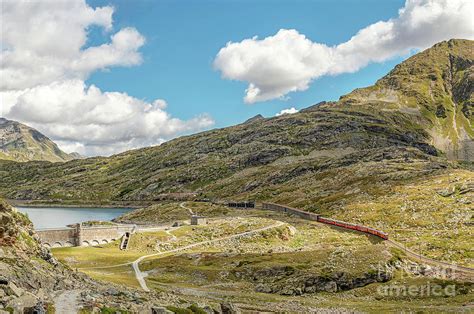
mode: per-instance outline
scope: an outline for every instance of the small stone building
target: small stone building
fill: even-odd
[[[192,215],[191,218],[191,225],[206,225],[207,223],[207,218],[202,216],[194,215]]]

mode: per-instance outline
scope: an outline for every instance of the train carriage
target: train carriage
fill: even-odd
[[[386,240],[388,239],[388,234],[379,230],[361,225],[354,224],[346,222],[328,218],[326,218],[314,213],[312,213],[298,209],[271,203],[262,203],[262,208],[296,215],[304,219],[316,221],[322,223],[331,225],[347,229],[354,230],[379,237]]]

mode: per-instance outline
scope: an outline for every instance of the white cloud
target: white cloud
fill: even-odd
[[[111,92],[104,92],[94,85],[87,86],[84,82],[92,72],[116,66],[131,66],[140,64],[143,60],[139,50],[145,43],[145,38],[135,28],[127,27],[114,32],[113,27],[113,7],[108,6],[92,8],[83,0],[59,0],[55,1],[2,1],[2,19],[0,61],[0,114],[5,117],[18,120],[38,129],[54,140],[67,151],[77,151],[82,154],[90,155],[115,153],[127,149],[161,143],[184,132],[189,132],[209,127],[215,122],[208,116],[202,115],[186,121],[171,117],[165,110],[167,106],[166,101],[158,99],[150,103],[130,96],[125,93]],[[108,42],[95,46],[88,45],[88,35],[91,27],[100,27]]]
[[[300,111],[293,107],[285,109],[284,109],[279,112],[274,116],[278,116],[276,117],[287,114],[293,114],[298,112]]]
[[[158,144],[181,133],[206,128],[215,123],[208,115],[202,115],[190,120],[186,121],[171,117],[165,110],[166,102],[160,99],[156,100],[151,103],[134,98],[124,93],[112,92],[103,92],[94,85],[87,87],[82,80],[70,80],[39,86],[24,90],[20,93],[7,91],[1,93],[2,99],[8,101],[5,107],[9,108],[6,117],[13,119],[20,120],[52,137],[67,151],[76,150],[82,154],[107,154],[114,153],[127,149]]]
[[[10,1],[2,2],[1,63],[0,75],[2,79],[0,83],[0,90],[17,90],[64,79],[86,79],[91,72],[111,66],[126,66],[138,64],[142,61],[137,50],[144,44],[144,37],[136,30],[132,28],[125,28],[111,35],[111,43],[83,49],[87,42],[89,28],[93,26],[101,27],[106,32],[112,31],[112,20],[113,8],[109,6],[93,9],[82,0],[59,1]]]
[[[274,35],[260,40],[256,37],[238,42],[230,42],[220,50],[214,61],[214,67],[221,71],[223,78],[248,82],[249,83],[244,100],[248,104],[283,97],[289,92],[306,90],[312,81],[322,76],[354,72],[373,62],[382,62],[391,58],[405,55],[414,49],[424,49],[439,41],[455,38],[474,39],[474,23],[472,17],[474,10],[474,0],[407,0],[404,7],[400,9],[398,17],[387,21],[379,21],[361,30],[348,41],[332,47],[319,43],[313,42],[295,30],[282,29]]]

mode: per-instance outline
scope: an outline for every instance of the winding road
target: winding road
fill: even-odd
[[[280,227],[286,223],[279,221],[273,225],[253,230],[216,239],[199,242],[174,249],[157,253],[142,256],[132,262],[115,265],[103,266],[87,268],[87,269],[91,269],[95,268],[99,269],[104,268],[110,268],[128,265],[132,265],[135,275],[135,276],[141,287],[145,291],[150,291],[146,283],[145,278],[148,275],[140,270],[139,265],[142,261],[148,258],[155,257],[175,253],[193,248],[199,246],[205,245],[236,238],[248,236],[265,231],[270,229]],[[401,249],[405,252],[408,257],[433,265],[441,267],[451,270],[457,277],[470,280],[474,279],[474,269],[432,259],[414,252],[408,249],[401,244],[390,239],[385,241],[387,245]],[[185,202],[181,202],[180,207],[187,210],[192,214],[194,214],[192,210],[185,206]],[[172,235],[171,233],[167,232],[168,234]]]
[[[170,254],[175,253],[186,250],[196,247],[209,244],[216,243],[222,241],[244,237],[249,236],[260,233],[264,231],[280,227],[286,224],[284,222],[278,221],[278,222],[269,226],[264,227],[248,231],[219,238],[195,243],[174,249],[152,254],[142,256],[134,261],[115,265],[101,266],[96,267],[80,268],[83,269],[102,269],[113,268],[122,266],[131,265],[135,273],[135,276],[141,287],[145,291],[151,291],[148,287],[144,278],[148,275],[142,272],[139,267],[139,263],[148,258],[155,257],[162,255]]]
[[[458,279],[463,279],[474,280],[474,268],[466,267],[446,262],[433,259],[419,254],[407,248],[401,244],[393,240],[390,239],[385,242],[390,246],[403,250],[406,255],[411,258],[433,266],[437,266],[445,269],[449,269],[453,272],[452,274]]]
[[[132,264],[135,274],[135,276],[143,290],[150,291],[144,279],[146,277],[146,273],[141,272],[139,268],[139,263],[145,259],[150,257],[154,257],[166,254],[175,253],[192,248],[203,245],[205,245],[227,240],[253,235],[264,231],[279,227],[284,225],[285,223],[279,221],[279,222],[269,226],[245,232],[215,239],[194,243],[189,245],[166,251],[143,256],[134,261]]]

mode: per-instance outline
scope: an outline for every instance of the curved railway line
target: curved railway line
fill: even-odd
[[[307,220],[311,220],[330,225],[367,234],[383,239],[388,245],[400,249],[409,257],[427,264],[436,266],[448,269],[459,278],[466,279],[473,281],[474,279],[474,268],[467,267],[433,259],[417,253],[407,248],[401,244],[389,238],[389,234],[379,230],[369,227],[323,217],[317,214],[286,206],[272,203],[264,203],[262,205],[262,209],[277,211],[295,215]]]
[[[272,203],[262,203],[261,209],[270,210],[295,215],[303,219],[317,222],[336,227],[363,233],[380,238],[389,246],[402,250],[409,258],[434,266],[441,267],[449,271],[459,279],[466,279],[470,281],[474,281],[474,269],[472,268],[437,260],[421,255],[407,248],[401,244],[389,238],[389,234],[385,232],[369,227],[338,220],[327,218],[317,214],[286,206]],[[167,251],[152,254],[143,256],[131,262],[114,265],[80,268],[83,269],[104,269],[117,267],[131,265],[134,271],[137,280],[144,291],[150,291],[145,280],[146,274],[140,270],[139,265],[143,260],[147,259],[176,253],[196,247],[220,241],[252,235],[266,230],[278,227],[285,223],[279,222],[273,225],[245,232],[216,239],[195,243]],[[183,209],[190,210],[184,203],[179,204]]]

